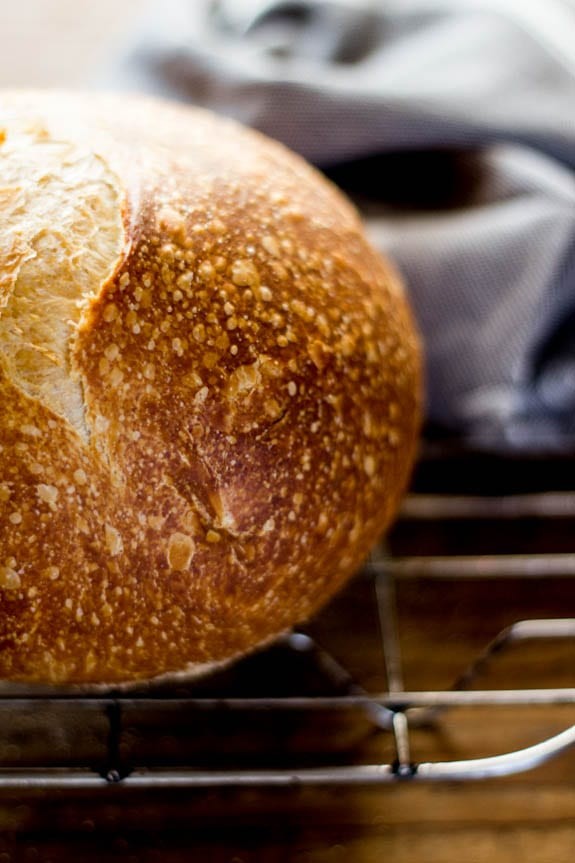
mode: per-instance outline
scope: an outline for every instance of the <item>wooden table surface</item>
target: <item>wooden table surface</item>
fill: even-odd
[[[192,860],[237,863],[292,861],[299,863],[378,863],[385,859],[400,863],[504,863],[571,863],[575,853],[575,754],[570,754],[533,772],[508,779],[471,784],[405,785],[381,788],[250,792],[123,793],[111,788],[96,799],[80,794],[22,795],[0,794],[0,862],[130,860],[169,863]],[[560,580],[458,584],[448,581],[403,583],[399,590],[406,677],[409,688],[443,687],[501,627],[523,616],[573,616],[573,582]],[[74,0],[1,0],[0,5],[0,86],[80,86],[89,84],[144,6],[143,0],[99,0],[91,3]],[[574,707],[451,711],[436,728],[415,733],[416,758],[454,758],[492,753],[534,742],[575,722]],[[382,662],[371,646],[364,589],[357,586],[325,612],[314,626],[319,638],[336,652],[345,645],[345,663],[368,685],[378,685]],[[511,655],[502,665],[501,677],[490,678],[486,685],[503,686],[510,678],[518,685],[573,685],[573,645]],[[371,744],[373,757],[390,757],[390,742],[380,736]],[[563,550],[575,550],[575,539],[563,536]],[[481,550],[482,535],[473,537]]]

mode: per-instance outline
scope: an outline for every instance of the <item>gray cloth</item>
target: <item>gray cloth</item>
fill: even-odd
[[[575,443],[575,8],[571,0],[386,0],[381,2],[301,0],[219,0],[159,0],[117,65],[111,67],[104,85],[177,97],[232,116],[280,140],[322,168],[352,195],[362,210],[375,245],[392,255],[404,274],[426,347],[428,417],[431,425],[486,445],[542,449]]]

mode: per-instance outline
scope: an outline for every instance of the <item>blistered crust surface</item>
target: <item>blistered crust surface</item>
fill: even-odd
[[[1,674],[18,679],[89,682],[145,678],[238,655],[309,615],[354,571],[393,513],[406,480],[416,437],[419,393],[419,358],[413,327],[395,276],[366,243],[354,211],[325,181],[281,147],[206,114],[135,100],[94,99],[89,111],[70,96],[42,97],[46,124],[66,126],[71,112],[83,129],[94,127],[94,159],[107,176],[123,177],[123,189],[102,179],[116,211],[123,214],[126,237],[116,236],[96,290],[90,285],[74,330],[56,337],[71,354],[70,368],[81,391],[84,431],[58,405],[31,389],[5,364],[0,396],[6,408],[0,430],[0,590]],[[12,109],[39,106],[35,96],[11,96],[6,101]]]

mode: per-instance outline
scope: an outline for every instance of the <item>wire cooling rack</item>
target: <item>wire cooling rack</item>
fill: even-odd
[[[0,788],[15,791],[124,788],[153,789],[379,784],[479,780],[531,770],[575,745],[575,724],[516,750],[454,760],[417,760],[412,753],[412,736],[418,729],[437,729],[453,708],[484,709],[565,706],[575,709],[575,616],[515,620],[496,633],[446,687],[414,690],[405,687],[401,632],[404,623],[395,595],[403,582],[488,583],[498,580],[571,579],[575,576],[575,552],[568,550],[575,516],[575,479],[570,460],[474,455],[445,451],[424,457],[388,547],[377,549],[354,585],[369,596],[377,616],[385,687],[367,687],[340,656],[321,646],[313,632],[296,631],[282,638],[270,651],[242,662],[232,670],[197,686],[155,687],[136,692],[83,695],[67,690],[43,689],[7,684],[0,686]],[[502,663],[512,650],[551,644],[562,643],[568,650],[563,680],[573,672],[573,686],[478,688],[492,667]],[[377,758],[372,745],[362,754],[363,741],[386,740]]]

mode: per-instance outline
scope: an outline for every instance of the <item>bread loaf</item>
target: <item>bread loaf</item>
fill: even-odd
[[[180,672],[196,674],[241,655],[309,617],[355,571],[396,510],[412,462],[418,425],[420,379],[418,342],[397,275],[367,244],[356,212],[324,178],[281,146],[206,112],[136,97],[6,92],[0,97],[0,678],[53,683],[118,683]]]

